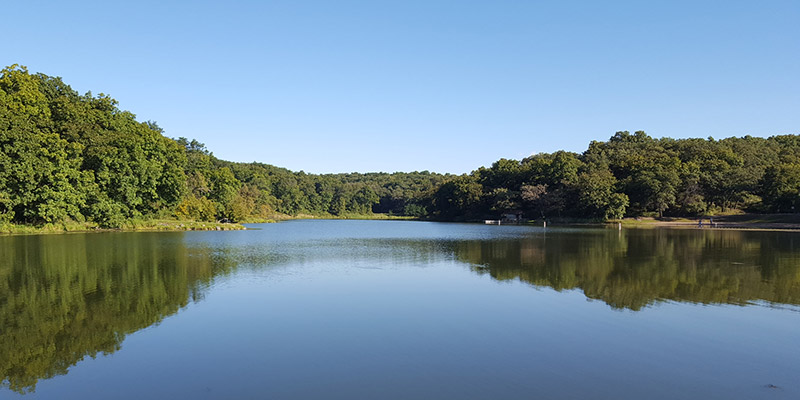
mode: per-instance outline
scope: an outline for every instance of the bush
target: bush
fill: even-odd
[[[215,221],[217,209],[212,201],[203,196],[199,198],[189,194],[177,207],[175,213],[178,218],[201,221]]]

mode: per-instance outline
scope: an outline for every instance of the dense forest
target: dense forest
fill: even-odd
[[[106,95],[79,94],[57,77],[29,73],[25,67],[14,65],[3,69],[0,78],[0,225],[88,222],[104,227],[120,227],[126,220],[169,218],[203,221],[258,221],[281,215],[347,216],[380,213],[443,220],[476,220],[496,217],[505,212],[518,212],[530,219],[564,217],[603,220],[642,216],[698,216],[736,210],[755,212],[794,212],[800,197],[800,137],[794,135],[716,139],[655,139],[642,132],[618,132],[606,142],[593,141],[582,154],[563,151],[537,154],[522,160],[503,159],[462,176],[426,172],[394,173],[307,174],[260,163],[235,163],[217,159],[202,143],[184,138],[172,139],[153,121],[139,122],[134,114],[119,109],[117,101]]]
[[[427,172],[312,175],[258,163],[245,164],[220,161],[200,143],[194,140],[167,138],[155,122],[138,122],[134,114],[119,109],[115,100],[105,95],[79,94],[57,77],[29,73],[26,68],[14,65],[3,69],[0,78],[0,223],[35,224],[90,221],[104,227],[117,227],[128,219],[177,217],[183,219],[241,221],[265,219],[277,214],[343,215],[381,213],[417,216],[426,215],[422,200],[447,180],[447,176]]]
[[[582,154],[559,151],[551,154],[537,154],[520,161],[501,159],[488,168],[480,168],[470,174],[451,179],[434,193],[432,210],[435,216],[446,219],[474,219],[511,210],[524,211],[528,218],[559,216],[605,219],[617,219],[627,216],[688,216],[709,215],[734,210],[754,212],[794,212],[800,197],[800,136],[788,135],[760,138],[748,136],[740,138],[715,139],[654,139],[641,130],[634,133],[618,132],[606,142],[593,141]]]

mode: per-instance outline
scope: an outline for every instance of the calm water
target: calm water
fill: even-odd
[[[583,399],[800,399],[800,233],[675,230],[568,229],[388,221],[295,221],[251,226],[259,230],[225,232],[115,233],[0,237],[0,399],[306,399],[532,399],[536,398]]]

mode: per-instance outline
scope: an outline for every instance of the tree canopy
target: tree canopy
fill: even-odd
[[[496,217],[502,211],[521,210],[530,218],[543,218],[560,216],[599,219],[617,219],[626,216],[696,216],[738,209],[753,212],[794,212],[796,207],[800,208],[800,137],[793,135],[774,136],[766,139],[747,136],[741,138],[713,139],[654,139],[642,131],[632,133],[623,130],[604,142],[594,140],[582,154],[562,152],[536,154],[520,161],[501,159],[488,168],[481,168],[458,178],[459,188],[471,183],[468,197],[465,190],[455,190],[453,184],[442,186],[435,194],[432,215],[444,219],[475,219],[481,217]]]
[[[126,219],[176,216],[184,219],[242,221],[269,217],[275,213],[329,215],[384,213],[423,215],[427,214],[422,198],[431,194],[448,177],[428,172],[312,175],[258,163],[245,164],[218,160],[201,142],[184,138],[169,139],[154,121],[138,122],[132,113],[119,109],[117,101],[106,95],[78,94],[60,79],[41,74],[31,74],[25,67],[13,65],[0,71],[0,223],[42,224],[69,221],[92,221],[104,227],[117,227]]]
[[[220,160],[199,141],[185,138],[170,139],[154,121],[139,122],[133,113],[119,109],[117,101],[106,95],[79,94],[57,77],[30,73],[24,66],[13,65],[0,70],[0,223],[31,224],[61,223],[69,221],[92,222],[104,227],[117,227],[128,219],[173,217],[202,221],[250,221],[270,218],[276,214],[341,216],[380,213],[444,220],[474,220],[496,217],[505,212],[521,212],[528,218],[571,217],[614,220],[626,216],[693,216],[735,209],[757,212],[794,212],[800,205],[800,136],[793,135],[715,139],[655,139],[642,132],[619,131],[607,141],[593,141],[582,154],[563,151],[536,154],[522,160],[500,159],[491,165],[460,176],[427,172],[308,174],[261,163],[237,163]]]

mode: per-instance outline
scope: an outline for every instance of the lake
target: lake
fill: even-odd
[[[800,233],[686,229],[624,229],[510,226],[399,221],[298,220],[272,224],[248,225],[248,231],[100,233],[0,237],[0,399],[517,399],[800,399]]]

